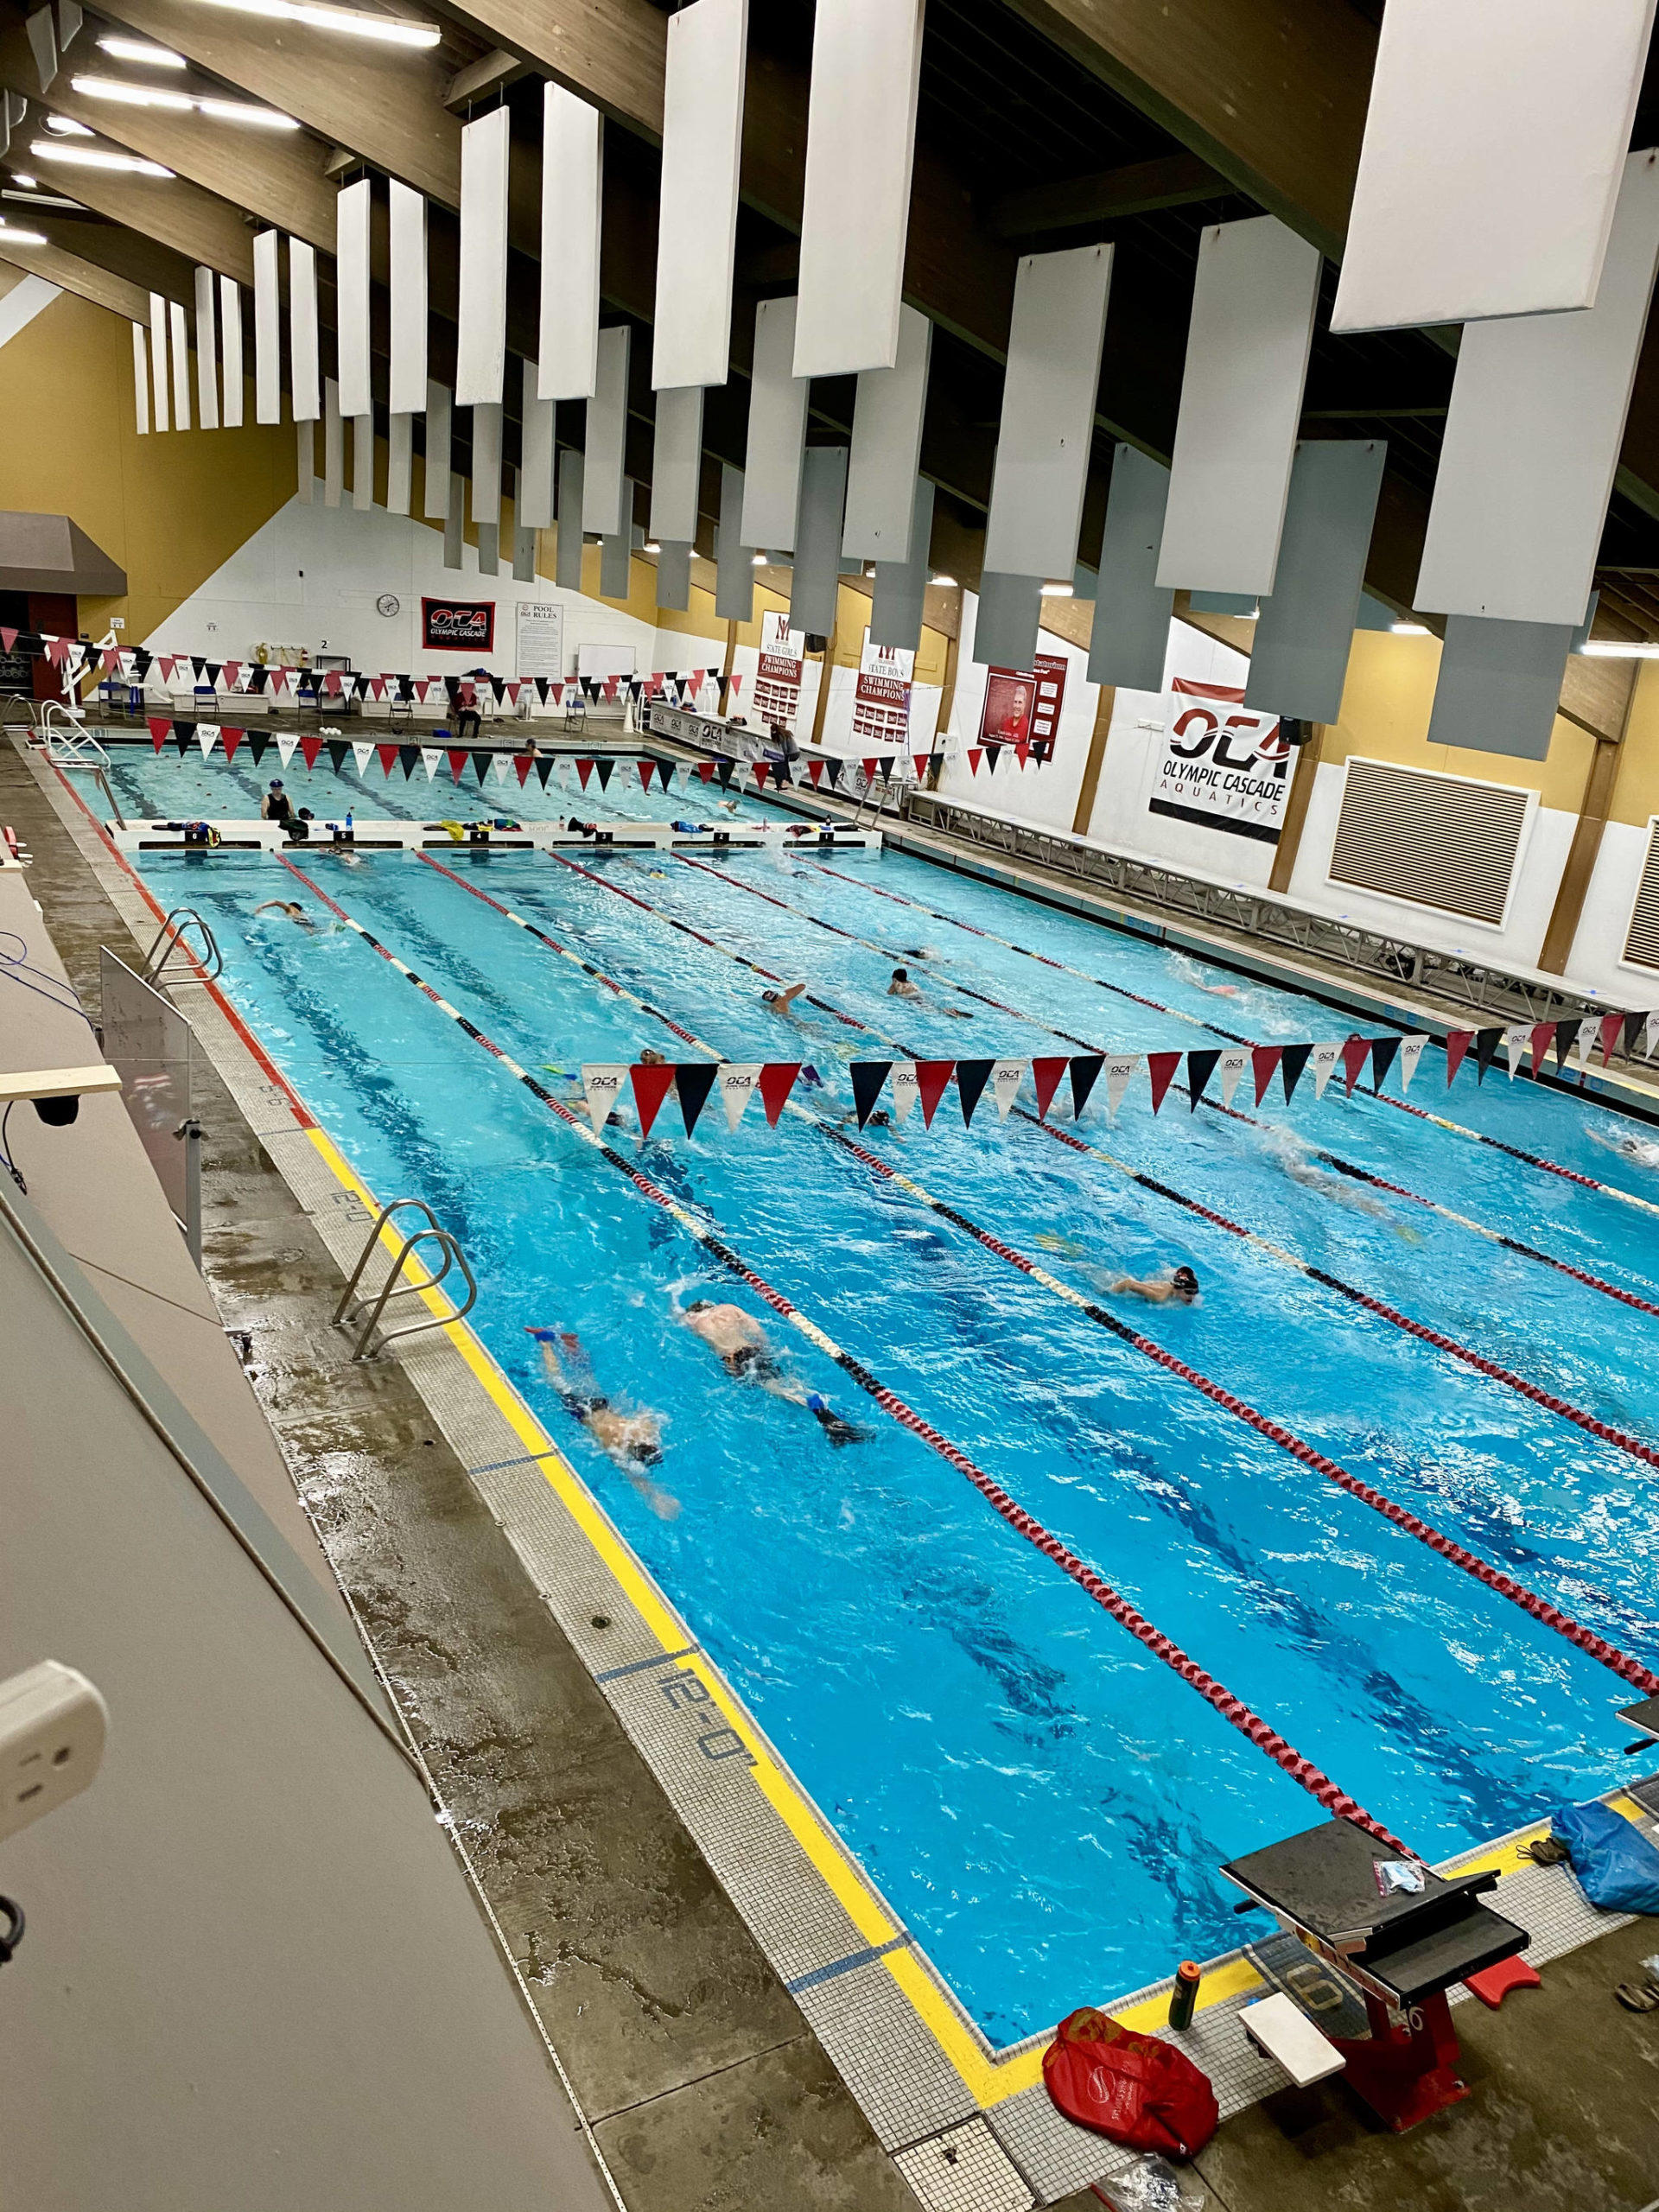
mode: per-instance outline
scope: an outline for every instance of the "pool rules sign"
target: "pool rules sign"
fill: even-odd
[[[1160,753],[1154,757],[1148,811],[1271,844],[1278,843],[1291,781],[1292,753],[1276,718],[1244,706],[1243,690],[1174,678]]]

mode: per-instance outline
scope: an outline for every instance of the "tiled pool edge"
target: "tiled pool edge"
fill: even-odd
[[[760,1790],[730,1787],[747,1732],[810,1809],[810,1802],[599,1510],[591,1510],[651,1593],[655,1630],[539,1471],[537,1457],[558,1458],[525,1408],[529,1440],[446,1331],[405,1346],[400,1361],[553,1618],[596,1684],[912,2190],[936,2212],[1012,2212],[1073,2192],[1122,2163],[1109,2145],[1063,2120],[1049,2103],[1037,2069],[1044,2037],[993,2058],[862,1872],[830,1840],[860,1893],[849,1905],[772,1803],[763,1815]],[[207,1052],[249,1125],[345,1274],[356,1257],[370,1217],[348,1169],[339,1173],[207,990],[187,985],[188,1007]],[[1280,2073],[1248,2043],[1236,2016],[1262,1986],[1236,1954],[1209,1963],[1210,1988],[1222,1992],[1179,2040],[1212,2077],[1224,2118],[1283,2085]],[[1624,1923],[1591,1912],[1564,1869],[1505,1872],[1499,1894],[1535,1931],[1534,1961],[1541,1964]],[[51,770],[26,754],[33,774],[137,942],[154,934],[153,912]],[[980,2056],[965,2074],[893,1976],[895,1959],[921,1981],[958,2047],[965,2036]],[[1115,2013],[1147,2029],[1163,2018],[1168,1980],[1111,2002]],[[741,1727],[697,1728],[698,1709],[728,1701]],[[887,1919],[888,1933],[858,1924],[854,1910]],[[1490,1859],[1504,1847],[1484,1846],[1457,1862]]]

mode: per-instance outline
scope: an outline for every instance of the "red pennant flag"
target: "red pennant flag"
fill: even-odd
[[[634,1065],[630,1068],[630,1078],[639,1117],[642,1135],[648,1136],[654,1121],[669,1091],[675,1084],[677,1070],[671,1063],[651,1065]]]
[[[1039,1119],[1045,1119],[1055,1093],[1070,1065],[1068,1057],[1035,1058],[1031,1062]]]
[[[531,755],[520,754],[514,759],[514,766],[521,788],[525,785],[528,775],[535,763]]]
[[[709,783],[714,776],[715,764],[712,762],[704,762],[697,764],[696,772],[699,779],[705,784]]]
[[[1018,760],[1022,770],[1027,765],[1031,751],[1029,741],[1023,738],[1016,741],[1015,749]]]
[[[971,775],[976,776],[983,756],[982,748],[975,747],[969,750],[968,757],[969,761]]]
[[[938,1106],[955,1072],[955,1061],[917,1061],[915,1065],[918,1096],[924,1116],[925,1127],[929,1128]]]
[[[1153,1109],[1157,1114],[1174,1077],[1184,1056],[1179,1052],[1148,1053],[1147,1059]]]
[[[863,760],[861,764],[868,783],[874,780],[880,763],[874,757]]]
[[[763,1065],[760,1077],[759,1088],[769,1125],[775,1127],[800,1071],[800,1062]]]
[[[448,750],[446,756],[452,771],[452,779],[458,786],[463,777],[470,758],[468,748],[452,748]]]
[[[917,778],[918,781],[925,772],[931,758],[930,753],[913,753],[912,758]]]
[[[340,672],[333,669],[323,671],[323,689],[326,695],[333,696],[338,695],[340,690]]]
[[[1532,1028],[1530,1042],[1535,1080],[1541,1075],[1549,1052],[1553,1046],[1558,1025],[1552,1021],[1536,1025]]]
[[[744,678],[741,673],[734,671],[729,679],[729,690],[734,701],[741,690]],[[698,674],[698,688],[701,688],[702,672]]]
[[[223,665],[223,676],[226,690],[234,690],[241,672],[242,664],[227,660]]]
[[[1611,1013],[1601,1017],[1599,1022],[1599,1039],[1605,1067],[1609,1065],[1612,1051],[1618,1043],[1625,1018],[1622,1013]]]
[[[0,626],[0,649],[9,655],[15,648],[16,639],[19,633],[15,627]]]
[[[71,641],[66,639],[53,637],[48,637],[43,634],[42,639],[48,658],[53,666],[60,668],[67,659]]]
[[[171,734],[171,719],[149,717],[148,722],[154,748],[157,753]],[[3,638],[3,633],[0,632],[0,639]]]
[[[226,727],[221,729],[221,741],[227,762],[233,761],[236,751],[246,733],[242,729]]]
[[[119,671],[121,658],[120,648],[103,648],[100,656],[101,666],[105,675],[116,673]]]
[[[550,687],[552,697],[556,706],[563,702],[564,686],[563,682],[555,681]]]
[[[1446,1039],[1446,1081],[1449,1088],[1453,1080],[1475,1033],[1473,1031],[1450,1031]]]
[[[692,673],[691,682],[694,692],[701,690],[708,672],[705,669],[696,669]],[[737,679],[733,679],[734,689]]]
[[[1349,1038],[1343,1046],[1341,1056],[1345,1073],[1347,1095],[1351,1096],[1355,1084],[1368,1061],[1370,1052],[1370,1040],[1356,1035]]]
[[[767,766],[766,763],[759,762],[753,765],[753,772],[759,788],[764,789],[767,772]]]
[[[506,694],[512,704],[516,708],[519,702],[523,686],[519,681],[509,680],[506,684]]]
[[[280,696],[286,689],[289,683],[289,672],[282,667],[271,667],[268,673],[268,688],[273,696]]]
[[[594,761],[590,758],[579,758],[576,764],[580,784],[582,790],[586,790],[594,766]]]
[[[825,765],[822,760],[813,760],[808,763],[808,772],[812,787],[816,790],[819,788]]]
[[[376,754],[385,775],[389,779],[394,766],[398,763],[399,747],[395,742],[378,744],[376,747]]]
[[[323,742],[320,735],[308,735],[300,740],[300,750],[308,770],[314,768]]]
[[[1282,1058],[1282,1046],[1259,1046],[1252,1048],[1252,1064],[1255,1085],[1255,1100],[1257,1106],[1261,1105]]]
[[[643,789],[648,792],[656,762],[646,757],[639,760],[636,765],[639,772]]]

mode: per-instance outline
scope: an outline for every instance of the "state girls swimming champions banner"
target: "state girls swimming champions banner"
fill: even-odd
[[[1291,779],[1291,749],[1275,717],[1243,706],[1243,690],[1175,678],[1161,753],[1156,759],[1147,805],[1149,812],[1274,845],[1279,842]]]

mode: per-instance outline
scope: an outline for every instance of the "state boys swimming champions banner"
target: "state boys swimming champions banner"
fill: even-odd
[[[1155,760],[1147,811],[1271,844],[1279,842],[1291,780],[1292,753],[1276,717],[1243,706],[1243,690],[1176,677],[1160,757]]]

